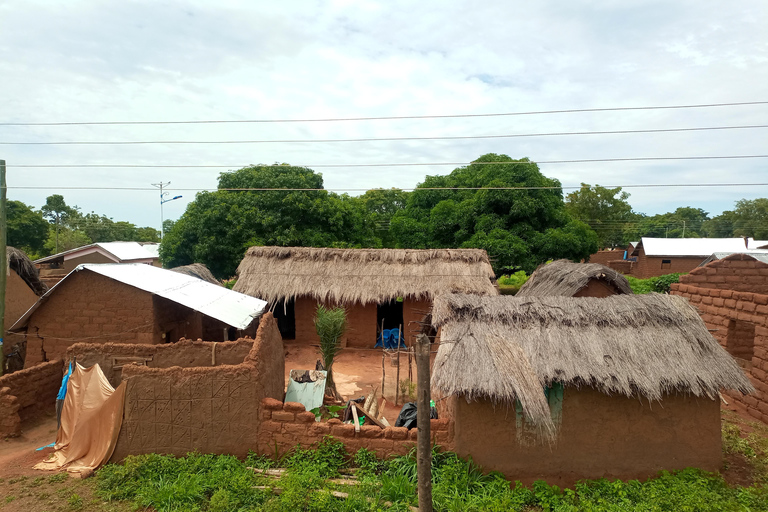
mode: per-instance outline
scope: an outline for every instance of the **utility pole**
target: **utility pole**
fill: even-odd
[[[684,219],[683,221],[683,225],[682,238],[686,238],[685,237],[686,222]]]
[[[420,512],[432,512],[433,508],[432,499],[431,450],[430,415],[431,407],[430,372],[430,340],[423,332],[416,337],[416,346],[415,350],[417,369],[417,446],[418,508]]]
[[[160,189],[160,202],[161,224],[161,241],[164,236],[164,218],[163,205],[168,202],[181,198],[183,196],[179,195],[169,199],[164,199],[164,196],[168,195],[168,192],[164,192],[163,188],[170,185],[171,181],[163,183],[163,182],[156,183],[150,184]]]
[[[3,345],[5,333],[5,324],[4,320],[5,310],[5,300],[8,268],[7,253],[7,220],[6,216],[7,208],[6,160],[0,160],[0,376],[4,374],[5,360],[3,349]]]

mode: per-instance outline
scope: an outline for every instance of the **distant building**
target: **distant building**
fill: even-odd
[[[51,287],[80,264],[95,263],[142,263],[159,267],[159,243],[143,242],[118,241],[110,242],[94,243],[35,260],[34,263],[40,271],[41,278]]]
[[[574,263],[565,259],[563,259],[539,266],[517,293],[517,297],[540,297],[553,296],[576,297],[604,297],[615,295],[633,293],[626,278],[620,273],[603,265],[595,263]]]
[[[265,309],[266,301],[235,292],[191,276],[143,264],[86,264],[78,267],[44,295],[12,326],[11,331],[25,334],[27,342],[25,368],[41,362],[65,357],[67,348],[77,342],[103,343],[112,342],[150,344],[174,342],[182,338],[215,341],[233,340],[245,335],[254,335],[258,324],[257,320]]]

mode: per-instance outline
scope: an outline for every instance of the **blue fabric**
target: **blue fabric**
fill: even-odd
[[[398,345],[405,348],[405,343],[403,339],[400,339],[400,331],[397,327],[392,329],[385,329],[379,334],[374,348],[397,349]]]
[[[63,400],[66,396],[68,381],[71,375],[72,371],[72,364],[70,361],[67,373],[64,376],[62,380],[62,384],[60,388],[57,396],[57,400]]]

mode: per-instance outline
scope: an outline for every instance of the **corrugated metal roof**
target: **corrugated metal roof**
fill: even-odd
[[[117,241],[115,242],[109,242],[95,243],[73,249],[42,258],[34,261],[34,263],[43,263],[63,257],[65,261],[76,257],[81,253],[100,252],[107,252],[116,258],[120,262],[128,262],[138,260],[144,260],[157,259],[159,256],[159,244],[155,243],[144,243],[125,241]]]
[[[740,238],[649,238],[643,237],[641,242],[646,256],[697,256],[706,257],[718,252],[728,252],[732,253],[743,252],[747,250],[744,239]]]
[[[194,277],[151,266],[147,264],[82,264],[39,299],[37,303],[20,319],[13,326],[11,330],[23,328],[31,314],[68,278],[76,272],[90,271],[145,291],[165,298],[223,322],[238,329],[244,329],[250,325],[253,319],[261,315],[267,305],[266,301],[246,295],[206,282]]]
[[[749,239],[749,249],[768,249],[768,240],[759,240]]]
[[[728,252],[718,252],[714,253],[708,258],[698,266],[703,266],[713,261],[725,258],[733,254],[744,254],[748,255],[753,258],[764,263],[768,264],[768,250],[746,250],[748,251]]]

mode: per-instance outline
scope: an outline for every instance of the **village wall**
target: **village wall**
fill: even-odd
[[[253,346],[253,339],[241,339],[233,342],[209,342],[181,340],[174,344],[147,345],[141,344],[97,343],[77,343],[68,348],[66,354],[67,360],[75,359],[79,364],[88,367],[98,364],[114,388],[122,382],[122,366],[130,363],[128,358],[135,358],[137,362],[150,368],[191,367],[207,367],[227,365],[237,365],[243,363]]]
[[[758,261],[746,254],[734,254],[725,258],[713,261],[702,267],[694,269],[687,275],[681,277],[679,283],[702,288],[729,289],[736,291],[751,292],[761,294],[768,294],[768,264]]]
[[[214,339],[204,338],[202,314],[183,305],[160,296],[152,296],[154,316],[153,343],[175,342],[182,338],[191,339],[205,339],[211,341],[224,341],[220,332]]]
[[[25,368],[47,361],[66,357],[67,349],[77,341],[88,339],[93,343],[113,342],[150,344],[156,341],[153,332],[154,320],[152,295],[92,272],[81,271],[72,275],[57,288],[57,292],[51,295],[29,318],[27,330],[27,348]]]
[[[694,284],[673,283],[671,287],[671,293],[685,297],[698,311],[707,327],[718,341],[740,364],[756,389],[755,394],[743,396],[739,393],[725,393],[731,400],[742,404],[751,416],[768,424],[768,294],[762,294],[707,287],[724,283],[709,283],[709,278],[718,276],[706,272],[712,270],[707,266],[696,270],[685,282]],[[731,264],[749,263],[747,261],[732,261]],[[751,275],[755,280],[759,282],[759,276]]]
[[[585,287],[579,290],[573,297],[587,297],[602,298],[612,296],[617,294],[616,288],[602,280],[596,279],[590,279]]]
[[[249,353],[241,364],[190,368],[152,368],[134,365],[125,366],[122,371],[126,387],[124,420],[111,461],[120,461],[128,455],[148,453],[160,453],[182,455],[195,450],[205,453],[233,454],[242,457],[257,445],[262,398],[283,398],[285,386],[283,344],[276,321],[271,313],[265,313],[261,320],[257,336]],[[177,344],[173,348],[185,349]]]
[[[529,484],[538,479],[544,479],[550,484],[571,485],[582,478],[644,479],[655,475],[658,471],[695,467],[715,472],[722,462],[719,401],[685,395],[668,395],[661,402],[649,403],[644,399],[610,396],[590,388],[575,389],[569,387],[564,390],[561,426],[556,444],[551,447],[547,445],[521,446],[517,441],[515,409],[483,400],[469,402],[459,397],[449,398],[454,427],[454,450],[461,456],[469,456],[485,470],[501,471],[507,478]]]
[[[54,412],[56,397],[60,388],[63,375],[63,360],[56,360],[25,369],[0,377],[0,438],[8,436],[16,436],[20,434],[23,423],[36,418],[48,412]]]
[[[672,273],[688,273],[700,265],[706,258],[699,256],[687,257],[675,256],[657,257],[646,256],[642,248],[636,262],[632,268],[632,275],[637,278],[644,279],[651,277],[655,277]],[[664,265],[663,261],[670,261]]]
[[[360,427],[360,432],[356,432],[353,424],[344,424],[337,418],[324,422],[316,422],[314,414],[306,411],[302,404],[271,399],[263,399],[262,404],[260,430],[254,451],[267,456],[284,455],[297,446],[307,448],[318,444],[325,436],[330,435],[343,443],[347,451],[351,455],[361,448],[369,449],[382,458],[394,455],[404,455],[415,446],[417,439],[417,429],[409,430],[403,427],[389,427],[382,429],[377,426],[364,425]],[[431,441],[442,446],[445,450],[452,450],[451,423],[445,419],[430,421]]]
[[[615,250],[601,250],[589,256],[588,263],[596,263],[601,264],[605,266],[609,266],[609,262],[617,260],[623,260],[624,256],[624,249],[617,249]]]

